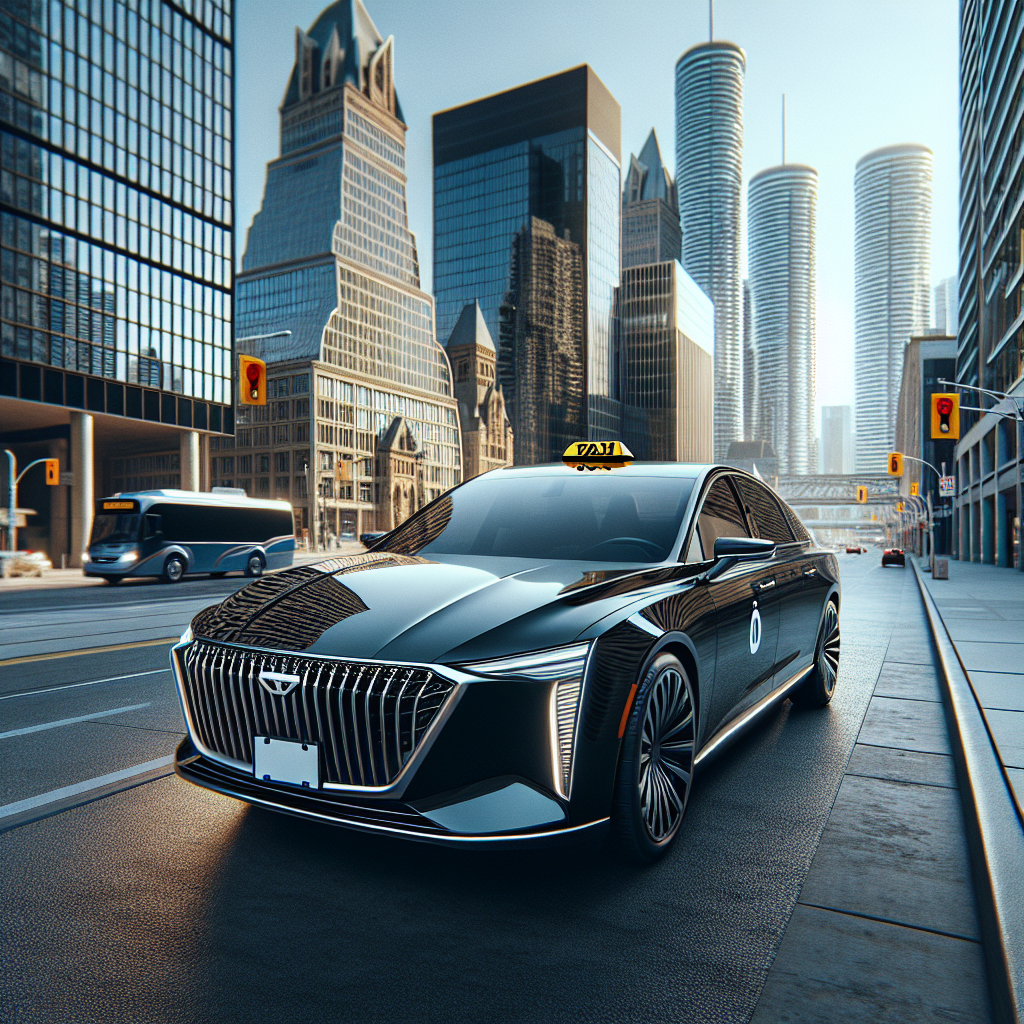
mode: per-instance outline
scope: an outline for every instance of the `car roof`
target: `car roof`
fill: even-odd
[[[647,477],[661,477],[697,479],[715,466],[709,464],[652,462],[632,462],[625,466],[606,471],[601,471],[596,475]],[[561,463],[552,463],[543,465],[502,467],[485,475],[492,477],[499,475],[534,476],[571,476],[580,473],[576,469]]]

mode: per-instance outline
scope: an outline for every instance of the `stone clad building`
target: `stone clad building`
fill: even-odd
[[[496,382],[496,350],[478,303],[474,301],[464,307],[445,347],[453,370],[455,395],[459,405],[463,452],[463,478],[467,479],[513,463],[513,438],[501,385]]]

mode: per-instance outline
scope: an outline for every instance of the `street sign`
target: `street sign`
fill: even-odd
[[[60,485],[71,486],[74,484],[74,471],[60,471]]]
[[[953,496],[955,493],[955,476],[941,476],[939,482],[939,492],[940,496]]]

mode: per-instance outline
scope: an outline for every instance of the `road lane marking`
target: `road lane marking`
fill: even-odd
[[[171,766],[175,760],[172,754],[148,762],[55,790],[16,802],[0,806],[0,819],[9,817],[72,797],[87,793],[131,778],[137,775]]]
[[[113,645],[50,653],[0,660],[0,668],[7,666],[83,655],[112,652],[159,645],[177,643],[180,636]]]
[[[0,740],[48,730],[64,726],[90,721],[99,718],[141,709],[150,706],[151,702],[133,705],[95,713],[91,715],[80,716],[38,725],[21,728],[0,733]]]
[[[19,692],[0,696],[0,701],[11,699],[18,697],[24,697],[61,690],[99,684],[113,681],[117,681],[155,674],[170,673],[170,668],[150,670],[130,674],[90,681],[85,681],[72,684],[66,684],[59,686]]]

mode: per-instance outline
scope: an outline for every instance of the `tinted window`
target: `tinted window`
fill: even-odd
[[[779,503],[782,509],[784,515],[794,535],[799,542],[810,542],[811,538],[807,530],[803,525],[796,513],[786,502],[780,499]]]
[[[727,478],[719,477],[707,492],[698,520],[698,527],[705,558],[709,559],[713,557],[714,543],[718,537],[750,537],[744,516],[737,503]]]
[[[96,515],[93,522],[90,544],[101,542],[117,543],[134,541],[138,539],[141,516],[134,514],[115,514],[108,513]]]
[[[217,542],[222,543],[264,543],[274,537],[291,535],[293,531],[291,513],[287,510],[176,504],[153,505],[149,514],[160,515],[164,540],[185,543]]]
[[[628,562],[651,562],[665,559],[674,544],[693,481],[685,478],[655,478],[589,473],[573,476],[496,474],[480,477],[450,492],[402,524],[375,550],[427,555],[433,553]]]
[[[733,481],[737,484],[748,512],[752,514],[758,535],[762,538],[772,540],[779,544],[791,543],[794,538],[779,505],[768,488],[754,480],[743,477],[736,477]]]

